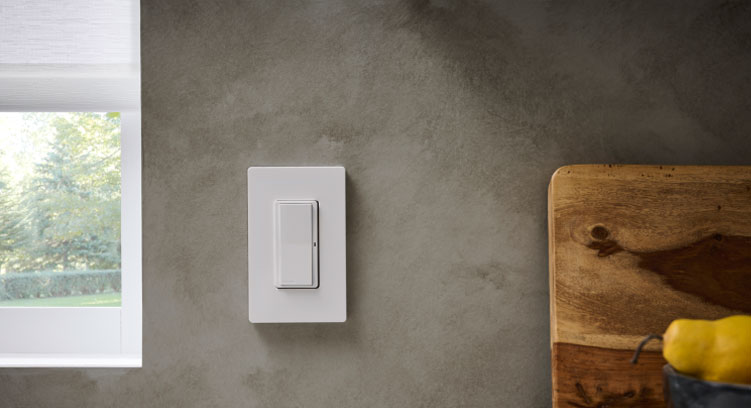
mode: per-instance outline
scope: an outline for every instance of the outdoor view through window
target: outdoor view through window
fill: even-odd
[[[120,187],[120,113],[0,112],[0,307],[86,307],[121,306]]]

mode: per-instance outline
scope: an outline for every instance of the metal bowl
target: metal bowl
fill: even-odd
[[[664,388],[665,398],[668,407],[673,408],[751,408],[751,386],[745,385],[706,381],[679,373],[668,364],[663,367]]]

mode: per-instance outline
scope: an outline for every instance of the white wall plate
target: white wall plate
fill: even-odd
[[[249,167],[248,174],[249,319],[253,323],[340,322],[346,321],[346,224],[345,201],[345,169],[341,167]]]

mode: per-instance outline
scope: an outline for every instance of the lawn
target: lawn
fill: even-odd
[[[101,294],[74,296],[46,298],[23,299],[0,301],[0,307],[121,307],[121,293],[106,293]]]

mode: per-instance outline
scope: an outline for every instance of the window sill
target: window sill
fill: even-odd
[[[53,367],[66,368],[138,368],[142,367],[142,357],[139,355],[82,355],[60,354],[0,354],[0,367],[5,368],[49,368]]]

